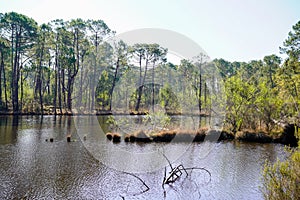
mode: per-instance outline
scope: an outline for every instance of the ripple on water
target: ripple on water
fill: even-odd
[[[1,138],[6,138],[6,142],[0,142],[0,199],[19,199],[23,197],[30,199],[121,199],[122,195],[126,199],[164,199],[164,191],[162,187],[162,181],[165,169],[160,168],[153,172],[136,174],[151,188],[145,193],[136,195],[143,190],[143,184],[133,176],[121,172],[107,167],[100,163],[85,149],[75,131],[72,132],[72,138],[77,140],[68,144],[65,138],[69,131],[74,129],[73,124],[68,128],[68,118],[54,118],[50,116],[45,118],[41,125],[39,118],[19,118],[23,125],[18,127],[15,133],[2,133]],[[166,199],[210,199],[246,199],[250,197],[254,199],[263,199],[262,195],[258,187],[261,183],[261,169],[265,160],[275,161],[277,157],[284,158],[285,154],[281,145],[275,144],[257,144],[233,142],[222,142],[218,143],[193,143],[174,164],[183,164],[187,167],[204,167],[212,173],[211,182],[207,183],[208,175],[201,171],[194,170],[191,176],[186,178],[182,177],[179,181],[166,187]],[[181,149],[180,145],[186,144],[167,144],[160,143],[141,145],[119,143],[120,147],[137,152],[150,151],[156,151],[161,148]],[[50,137],[54,138],[53,144],[44,140]],[[8,123],[6,131],[11,124]],[[119,163],[126,165],[131,163]]]

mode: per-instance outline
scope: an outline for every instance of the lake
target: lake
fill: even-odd
[[[106,139],[101,129],[98,134],[94,135],[87,131],[81,134],[82,122],[90,117],[84,116],[77,117],[67,116],[46,116],[42,118],[38,116],[23,116],[17,117],[1,116],[0,124],[0,199],[139,199],[264,199],[260,187],[263,182],[261,172],[266,159],[275,162],[277,158],[282,159],[286,156],[283,145],[277,144],[266,144],[244,143],[235,141],[190,143],[151,143],[143,144],[122,142],[115,145]],[[211,178],[206,171],[198,169],[188,170],[189,176],[183,175],[173,183],[162,187],[165,168],[170,171],[166,160],[162,161],[162,156],[156,152],[163,151],[176,167],[181,164],[186,168],[206,168],[211,174]],[[106,123],[107,116],[94,117],[104,131],[110,129]],[[71,135],[72,143],[66,140],[67,135]],[[110,149],[118,149],[115,153],[110,154]],[[150,190],[144,191],[147,189],[143,182],[148,186]],[[49,142],[49,138],[53,138],[54,142]],[[89,124],[87,130],[91,130]]]

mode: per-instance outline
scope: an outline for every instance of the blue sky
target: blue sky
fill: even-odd
[[[108,25],[112,29],[120,33],[140,28],[159,28],[168,29],[183,34],[198,43],[208,54],[212,59],[217,58],[223,58],[230,61],[249,61],[255,59],[261,59],[266,55],[275,54],[279,55],[279,48],[294,24],[300,20],[300,0],[171,0],[96,0],[0,0],[0,12],[4,13],[14,11],[24,14],[36,20],[39,24],[60,18],[66,20],[74,18],[93,19],[103,19]]]

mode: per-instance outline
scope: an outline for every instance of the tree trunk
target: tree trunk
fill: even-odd
[[[152,111],[154,114],[154,109],[155,99],[154,101],[155,95],[155,86],[154,82],[155,70],[154,71],[155,66],[155,62],[153,62],[152,77]]]
[[[143,85],[141,85],[140,87],[139,85],[138,92],[138,96],[136,105],[135,110],[136,111],[138,111],[140,106],[141,99],[143,87]]]
[[[79,109],[82,105],[83,93],[82,95],[83,91],[83,76],[84,76],[83,72],[84,72],[82,67],[81,66],[80,77],[80,81],[79,88],[78,99],[77,106]],[[81,59],[81,60],[82,65],[84,61],[84,57],[82,54]]]
[[[201,98],[202,94],[202,79],[201,68],[201,64],[200,62],[199,69],[199,89],[198,96],[198,100],[199,114],[201,114],[202,108],[202,102]]]
[[[20,109],[22,113],[23,107],[23,98],[24,94],[23,81],[24,81],[23,78],[23,73],[21,70],[20,75],[20,82],[21,90],[20,99],[20,103],[21,107],[20,105],[21,108]]]
[[[5,103],[5,109],[8,110],[8,97],[7,92],[6,77],[5,69],[4,62],[2,66],[3,68],[3,77],[4,89]]]
[[[207,95],[208,91],[206,81],[204,84],[204,99],[205,109],[207,112]]]
[[[112,85],[109,95],[110,100],[109,111],[111,111],[112,103],[112,97],[115,86],[116,81],[119,67],[119,58],[117,61],[116,68],[114,74],[113,82]]]
[[[139,55],[139,71],[140,69],[139,73],[140,71],[139,76],[138,91],[138,96],[136,105],[135,110],[136,111],[140,110],[139,109],[139,108],[141,97],[142,89],[141,91],[142,83],[142,55]]]
[[[62,105],[63,103],[62,107],[65,109],[67,107],[66,104],[66,94],[65,79],[65,71],[62,67],[61,70],[61,88],[62,92],[61,90],[62,96]]]
[[[91,113],[94,109],[95,101],[95,92],[96,82],[95,84],[96,80],[95,76],[96,70],[96,62],[93,68],[93,71],[91,83],[91,89],[90,96],[91,100],[89,101],[91,101],[90,108]]]
[[[270,63],[269,70],[269,76],[271,84],[271,88],[274,88],[274,84],[272,76],[272,70],[271,72],[272,68]]]
[[[58,72],[57,70],[58,76],[58,80],[57,84],[58,88],[57,94],[58,92],[58,103],[60,111],[60,114],[62,114],[62,91],[61,84],[62,86],[61,81],[62,81],[61,78],[62,80],[61,75],[61,67],[59,62],[58,65]]]
[[[78,29],[76,29],[74,33],[73,47],[76,51],[74,56],[76,56],[76,62],[73,63],[73,70],[70,66],[70,68],[68,68],[67,87],[67,108],[71,113],[72,109],[72,95],[75,78],[78,72],[80,63],[79,62],[79,42]]]
[[[47,79],[46,83],[45,90],[47,90],[47,95],[49,95],[50,97],[51,93],[50,87],[51,75],[51,71],[49,70],[47,74]],[[51,59],[49,59],[48,65],[48,69],[51,69]],[[47,101],[48,105],[49,104],[51,103]]]
[[[86,90],[87,107],[90,112],[91,110],[91,93],[90,95],[91,91],[92,90]],[[91,84],[92,80],[90,79],[88,80],[90,87],[92,83]]]
[[[54,107],[54,114],[57,115],[56,108],[57,110],[57,98],[58,82],[58,72],[59,74],[58,69],[58,46],[56,43],[55,50],[55,66],[54,71],[55,75],[53,76],[55,76],[54,91],[53,105]],[[56,36],[56,41],[58,41],[58,33]]]
[[[19,54],[18,50],[19,48],[19,33],[17,33],[16,36],[15,48],[13,62],[12,80],[12,86],[11,84],[12,90],[12,95],[13,111],[14,113],[18,113],[19,111],[18,92],[18,81],[19,71],[18,73],[19,67],[19,60],[18,62]]]
[[[95,105],[95,95],[96,79],[96,68],[97,64],[98,48],[98,34],[96,33],[95,47],[96,47],[95,61],[95,65],[93,67],[92,81],[91,88],[91,109],[89,109],[93,112]]]
[[[69,78],[67,85],[67,108],[70,112],[72,109],[72,89],[73,87],[72,88],[72,84],[73,86],[72,81],[73,83],[72,78]]]
[[[3,52],[0,51],[1,55],[0,53],[1,59],[0,63],[1,61],[0,68],[0,106],[1,108],[3,104],[2,95],[2,73],[4,66],[3,68],[4,64],[4,61]]]
[[[40,51],[41,51],[40,53],[38,66],[37,77],[35,92],[35,96],[37,94],[39,95],[40,111],[43,116],[43,101],[42,88],[43,90],[42,77],[43,76],[42,73],[43,73],[42,66],[42,62],[44,51],[44,43],[43,43]]]
[[[15,39],[14,35],[15,31],[15,28],[13,24],[12,25],[11,30],[12,28],[11,35],[11,56],[10,60],[12,69],[11,76],[11,87],[10,89],[11,93],[11,97],[13,108],[14,111],[14,103],[15,105],[14,96],[14,91],[13,87],[14,81],[15,72],[14,61],[14,49],[16,49],[16,46],[14,41]]]
[[[138,91],[138,97],[135,109],[135,111],[138,111],[140,107],[141,97],[142,97],[143,89],[145,81],[146,76],[147,74],[148,60],[147,58],[146,63],[145,70],[142,82],[141,83],[139,86]],[[141,57],[140,60],[140,82],[141,80],[141,73],[142,75],[141,70]]]
[[[20,80],[21,92],[20,96],[21,94],[20,101],[20,111],[24,110],[23,109],[24,101],[23,103],[24,97],[24,82],[26,79],[28,75],[27,73],[25,77],[24,76],[22,69],[20,71]]]

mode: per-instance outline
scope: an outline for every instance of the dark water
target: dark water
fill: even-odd
[[[278,157],[282,159],[285,155],[282,145],[275,144],[258,144],[231,142],[210,143],[209,152],[204,156],[202,151],[207,142],[190,144],[181,143],[167,144],[169,148],[176,150],[188,145],[187,151],[183,152],[180,158],[174,161],[174,166],[182,164],[186,167],[204,167],[211,172],[211,179],[206,171],[194,169],[187,177],[183,175],[173,184],[161,188],[164,175],[164,167],[149,172],[135,174],[144,181],[149,188],[147,192],[142,192],[147,188],[140,180],[129,174],[106,166],[85,148],[84,142],[76,130],[73,118],[68,116],[60,117],[47,116],[42,118],[34,116],[30,117],[24,116],[19,118],[7,117],[0,117],[0,199],[123,199],[246,199],[262,199],[263,195],[259,188],[262,184],[261,170],[266,159],[274,162]],[[167,145],[162,143],[140,145],[120,143],[121,144],[110,144],[118,148],[125,146],[135,151],[148,151]],[[126,162],[119,162],[120,168],[131,164],[130,160]],[[73,142],[68,143],[65,137],[71,133]],[[50,137],[54,137],[54,143],[46,142]],[[102,118],[98,118],[101,123],[106,121]],[[153,163],[156,158],[152,158],[149,164]],[[140,162],[141,166],[146,164]]]

